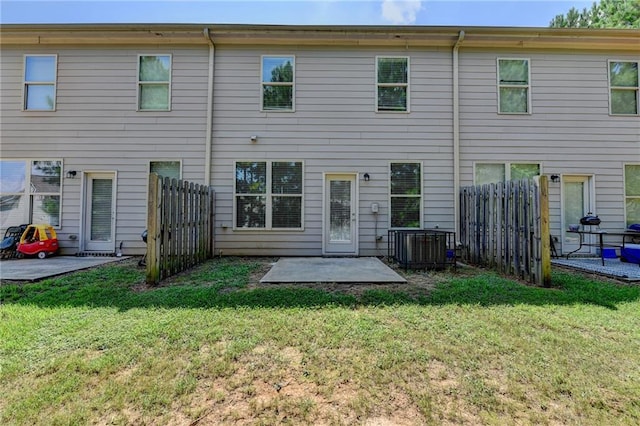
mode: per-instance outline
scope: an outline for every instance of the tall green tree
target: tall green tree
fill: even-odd
[[[549,27],[555,28],[640,28],[640,0],[601,0],[598,2],[594,2],[590,9],[585,8],[581,11],[575,8],[571,8],[565,15],[558,15],[551,21]]]

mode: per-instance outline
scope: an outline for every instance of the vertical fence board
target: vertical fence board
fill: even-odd
[[[151,173],[149,177],[148,202],[147,215],[147,256],[146,281],[149,283],[157,283],[160,279],[159,255],[160,243],[159,239],[160,233],[160,209],[161,203],[159,202],[161,198],[160,194],[161,188],[158,175]]]

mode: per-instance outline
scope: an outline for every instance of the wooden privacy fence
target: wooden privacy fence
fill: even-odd
[[[548,182],[546,176],[540,176],[538,184],[531,180],[511,181],[495,184],[465,187],[460,189],[460,236],[462,247],[461,256],[463,260],[471,264],[486,266],[506,274],[516,276],[538,285],[550,286],[551,270],[548,195]]]
[[[163,279],[194,266],[213,256],[214,244],[213,234],[214,228],[214,192],[211,187],[169,178],[162,178],[153,172],[149,174],[147,255],[147,283],[156,284]]]

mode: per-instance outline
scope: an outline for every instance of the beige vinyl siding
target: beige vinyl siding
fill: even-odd
[[[75,253],[77,242],[69,239],[69,235],[78,235],[80,231],[81,189],[81,173],[74,179],[64,178],[66,170],[87,171],[117,171],[116,246],[123,240],[125,254],[142,254],[146,248],[139,235],[146,226],[147,174],[150,160],[182,160],[183,179],[201,183],[204,175],[204,164],[207,100],[208,48],[129,46],[78,48],[49,46],[24,48],[3,47],[2,58],[0,127],[3,158],[28,158],[45,156],[64,159],[62,227],[58,233],[64,253]],[[22,60],[24,54],[54,53],[58,55],[57,99],[55,112],[21,111]],[[139,53],[172,54],[172,110],[168,112],[137,112],[137,62]]]
[[[234,49],[217,45],[212,164],[212,183],[217,192],[216,229],[216,247],[225,254],[318,255],[322,254],[322,203],[323,173],[359,172],[359,237],[360,255],[386,255],[387,246],[389,161],[423,161],[424,197],[423,226],[453,227],[451,212],[453,208],[452,184],[451,63],[449,50],[418,50],[270,47],[263,49]],[[303,160],[305,165],[304,231],[232,231],[233,160]],[[262,55],[296,55],[296,112],[288,114],[260,112],[260,59]],[[375,113],[376,56],[409,56],[411,65],[410,98],[410,113],[402,115]],[[376,244],[374,216],[371,212],[371,203],[379,203],[378,234],[385,238]],[[368,172],[372,179],[366,183],[361,177]],[[249,142],[250,135],[258,135],[257,143]]]
[[[633,59],[629,56],[617,54],[587,53],[572,54],[562,53],[502,51],[498,52],[480,51],[462,51],[460,62],[461,185],[473,183],[473,162],[539,162],[544,174],[575,175],[594,175],[596,212],[600,216],[606,229],[624,229],[623,191],[623,162],[640,160],[640,122],[637,117],[613,117],[609,115],[608,62],[610,58]],[[495,59],[508,56],[530,58],[531,75],[530,88],[532,114],[525,116],[504,116],[496,114],[497,94],[495,80]],[[561,234],[560,183],[550,183],[551,234]]]

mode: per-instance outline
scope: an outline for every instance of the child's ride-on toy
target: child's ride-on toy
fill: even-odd
[[[17,247],[17,253],[24,255],[37,255],[38,258],[43,259],[56,253],[59,247],[56,233],[51,225],[43,224],[29,224],[21,237]]]
[[[16,249],[21,237],[28,225],[26,224],[16,226],[11,226],[6,229],[5,235],[3,239],[0,243],[0,258],[11,258],[15,257],[17,253]]]

